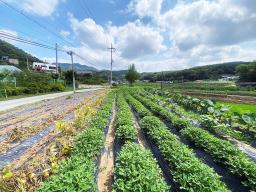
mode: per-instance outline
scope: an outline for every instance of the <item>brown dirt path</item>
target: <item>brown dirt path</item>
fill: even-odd
[[[136,117],[134,113],[133,112],[133,116],[134,124],[135,128],[138,130],[138,141],[141,146],[146,149],[149,149],[149,147],[144,135],[144,134],[138,123],[138,119]]]
[[[115,109],[116,104],[114,104],[113,107],[113,114],[106,137],[104,149],[104,151],[100,159],[99,168],[99,172],[97,180],[98,190],[100,192],[111,192],[112,190],[112,186],[114,174],[114,148],[115,132],[115,128],[114,124],[116,116],[116,107]]]

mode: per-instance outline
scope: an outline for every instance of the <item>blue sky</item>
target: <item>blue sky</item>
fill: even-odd
[[[0,2],[0,32],[6,33],[39,42],[53,47],[57,42],[62,49],[75,51],[89,62],[76,57],[75,61],[102,69],[109,68],[110,55],[107,48],[112,42],[117,50],[114,56],[114,69],[126,69],[131,63],[135,63],[139,71],[154,71],[182,69],[200,65],[238,60],[249,61],[255,60],[256,35],[256,0],[200,0],[194,1],[188,0],[70,0],[2,0],[48,28],[47,29],[52,31],[65,40],[65,41],[45,30]],[[8,41],[43,60],[54,63],[55,55],[54,51],[28,45],[12,41]],[[69,62],[70,58],[64,53],[59,53],[60,62]],[[67,41],[73,43],[68,45]]]

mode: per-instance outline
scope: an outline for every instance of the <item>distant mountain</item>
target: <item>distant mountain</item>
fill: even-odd
[[[238,65],[243,64],[248,64],[252,62],[234,61],[234,62],[230,62],[218,64],[214,64],[202,66],[198,66],[191,68],[182,70],[174,71],[164,71],[163,74],[163,78],[162,76],[162,72],[158,72],[144,73],[141,74],[141,79],[144,80],[154,81],[158,81],[164,78],[164,80],[173,81],[187,81],[202,80],[211,79],[215,80],[219,78],[223,75],[235,75],[236,73],[235,69]]]
[[[90,66],[79,64],[81,63],[74,63],[74,67],[76,71],[85,72],[96,72],[99,70],[95,68]],[[62,66],[60,67],[66,70],[70,70],[72,69],[72,65],[69,63],[59,63],[59,66]]]
[[[17,59],[19,60],[19,64],[15,66],[21,69],[27,68],[27,64],[26,62],[28,57],[28,61],[30,65],[34,62],[42,62],[41,60],[35,57],[30,54],[27,53],[21,49],[20,49],[9,43],[2,40],[0,40],[0,57],[3,56],[9,56],[11,58]],[[9,63],[5,62],[0,61],[0,64],[7,64]]]

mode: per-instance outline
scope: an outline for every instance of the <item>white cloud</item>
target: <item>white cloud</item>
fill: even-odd
[[[85,18],[84,20],[80,21],[73,16],[74,15],[69,14],[71,26],[76,38],[83,45],[79,48],[75,48],[78,52],[85,55],[85,57],[91,56],[95,60],[100,63],[101,67],[109,65],[109,53],[107,48],[112,41],[117,51],[114,55],[118,64],[119,69],[126,61],[126,65],[131,62],[127,60],[133,60],[140,57],[152,54],[158,53],[166,48],[163,44],[163,38],[158,30],[151,27],[145,25],[138,20],[134,22],[129,22],[122,26],[114,26],[109,22],[107,26],[103,26],[96,24],[94,20],[90,18]]]
[[[135,63],[140,71],[151,71],[174,70],[209,64],[240,60],[247,61],[254,60],[256,41],[255,30],[256,32],[256,1],[252,0],[216,0],[180,1],[172,8],[161,13],[164,0],[132,0],[129,4],[127,10],[138,16],[138,20],[128,22],[122,25],[116,26],[114,22],[110,22],[105,26],[97,24],[92,18],[87,18],[80,20],[69,14],[69,19],[71,27],[70,33],[74,34],[75,39],[82,43],[79,47],[68,47],[83,57],[90,59],[89,64],[76,57],[75,60],[88,65],[92,63],[97,65],[99,69],[109,68],[110,54],[107,48],[112,41],[117,51],[114,54],[114,69],[126,69],[130,63]],[[143,17],[150,17],[153,19],[148,22],[148,18],[146,19],[148,24],[143,23]],[[64,30],[61,35],[69,35]]]
[[[108,35],[106,30],[101,26],[96,24],[94,20],[90,18],[85,18],[84,20],[80,21],[73,16],[73,15],[69,13],[69,18],[71,25],[71,27],[78,40],[83,44],[93,48],[100,49],[107,49],[107,45],[106,45],[108,40],[111,39],[110,35]]]
[[[255,7],[254,11],[249,8],[247,4],[254,2],[253,0],[249,1],[238,1],[228,0],[208,1],[200,0],[192,3],[179,3],[172,9],[163,14],[158,20],[160,25],[169,29],[170,31],[170,38],[181,50],[186,50],[202,44],[215,45],[223,46],[221,45],[230,45],[255,39],[256,21]]]
[[[23,10],[30,14],[36,15],[44,17],[51,16],[55,11],[60,2],[65,2],[65,0],[21,0],[23,1],[17,0],[8,0],[8,2],[12,3],[19,7]]]
[[[157,17],[160,14],[161,10],[161,6],[164,0],[133,0],[129,3],[128,8],[128,12],[133,12],[141,18],[147,16],[153,17]]]
[[[154,25],[154,30],[157,30],[159,27],[166,32],[164,37],[169,37],[169,39],[165,39],[164,42],[171,42],[171,47],[166,51],[162,51],[154,55],[147,58],[139,58],[137,61],[141,70],[150,71],[173,70],[187,68],[195,66],[223,62],[234,61],[239,60],[250,61],[255,59],[254,52],[256,45],[256,38],[255,34],[256,28],[256,0],[212,0],[182,1],[177,1],[176,5],[163,13],[161,12],[164,1],[158,0],[154,1],[148,0],[133,0],[128,6],[128,10],[131,11],[140,18],[147,17],[151,17],[151,25]]]
[[[60,35],[65,38],[67,38],[70,34],[70,32],[69,31],[61,30]]]
[[[143,25],[138,19],[137,21],[133,22],[129,22],[125,25],[118,27],[112,26],[110,27],[111,35],[112,33],[116,42],[117,49],[121,51],[121,56],[124,58],[129,59],[133,59],[141,57],[146,55],[153,54],[161,52],[160,51],[165,49],[165,46],[163,44],[163,38],[158,30],[153,28],[152,27]]]

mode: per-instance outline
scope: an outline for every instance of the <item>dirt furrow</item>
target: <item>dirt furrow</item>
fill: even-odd
[[[135,127],[138,131],[138,142],[143,148],[148,149],[149,149],[149,147],[144,134],[141,128],[140,127],[136,117],[134,113],[133,114],[134,125]]]
[[[114,148],[115,132],[115,128],[114,124],[116,116],[116,108],[114,104],[113,108],[113,112],[111,121],[109,125],[108,131],[107,131],[105,143],[103,152],[100,159],[99,164],[99,171],[97,179],[97,183],[99,192],[111,192],[112,190],[112,186],[114,174]]]
[[[2,154],[18,145],[27,138],[39,132],[42,130],[46,127],[51,125],[54,121],[62,119],[65,115],[70,113],[74,111],[78,106],[85,102],[83,98],[83,97],[79,99],[74,103],[70,103],[63,108],[63,105],[60,106],[58,110],[55,111],[55,113],[50,113],[45,114],[41,117],[39,117],[36,122],[36,118],[31,122],[29,121],[25,123],[27,124],[22,124],[19,126],[14,127],[10,128],[9,132],[3,132],[0,131],[1,135],[1,139],[0,143],[1,145],[0,150],[0,154]],[[100,93],[96,96],[92,96],[86,97],[90,99],[95,99],[99,97],[100,96],[102,92],[98,92]]]

